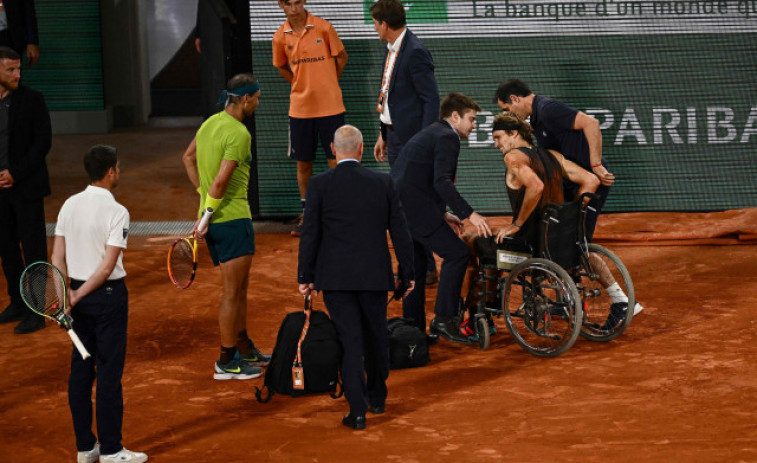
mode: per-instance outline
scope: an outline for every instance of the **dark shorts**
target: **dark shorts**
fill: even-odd
[[[323,117],[302,119],[290,117],[289,130],[289,151],[288,156],[292,159],[299,161],[314,161],[319,139],[322,147],[326,155],[327,159],[334,159],[335,157],[331,150],[331,143],[333,142],[334,134],[337,129],[345,124],[345,113]]]
[[[255,253],[255,245],[253,225],[251,219],[244,218],[216,224],[211,224],[205,237],[206,243],[215,266],[245,255],[251,255]]]

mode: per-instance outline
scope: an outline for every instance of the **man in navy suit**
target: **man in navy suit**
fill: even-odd
[[[375,29],[380,39],[388,42],[388,47],[377,108],[380,114],[381,128],[378,140],[374,148],[374,156],[379,163],[387,159],[392,166],[403,146],[420,130],[438,120],[439,112],[439,91],[435,77],[433,60],[427,48],[406,26],[405,10],[399,0],[379,0],[370,7]]]
[[[434,65],[431,55],[426,47],[406,26],[406,12],[400,0],[379,0],[371,6],[370,10],[376,31],[380,39],[387,42],[387,50],[377,110],[380,114],[381,128],[378,139],[374,147],[374,157],[379,162],[389,161],[390,166],[394,165],[395,160],[408,140],[418,132],[439,119],[439,92],[434,73]],[[427,250],[427,269],[426,280],[427,284],[435,283],[438,279],[434,258],[431,252]]]
[[[389,371],[389,349],[387,335],[387,292],[395,288],[391,257],[386,236],[389,231],[401,270],[400,279],[409,285],[406,295],[414,288],[413,265],[413,247],[398,193],[390,176],[366,169],[360,163],[363,152],[362,134],[354,126],[344,125],[336,131],[332,148],[338,162],[334,169],[311,178],[308,186],[302,233],[300,237],[298,272],[299,292],[307,297],[322,289],[325,304],[336,327],[343,349],[341,373],[345,395],[350,405],[350,413],[344,416],[342,424],[353,429],[365,429],[365,412],[383,413],[387,394],[386,381]]]
[[[476,115],[480,108],[476,102],[461,93],[450,93],[441,104],[441,120],[430,125],[410,139],[398,157],[390,173],[397,184],[413,240],[415,256],[415,275],[424,275],[426,270],[425,248],[429,248],[443,259],[435,307],[435,318],[431,321],[430,331],[456,343],[469,344],[468,339],[460,335],[454,319],[469,256],[468,246],[457,236],[463,232],[463,220],[468,220],[476,229],[479,236],[491,236],[491,230],[485,218],[475,212],[459,193],[454,184],[460,148],[460,138],[468,138],[475,125]],[[419,279],[413,292],[403,300],[403,313],[405,317],[413,318],[421,329],[425,331],[425,281]],[[455,214],[446,211],[448,206]]]

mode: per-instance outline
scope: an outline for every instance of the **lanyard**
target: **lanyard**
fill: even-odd
[[[304,375],[304,370],[302,364],[301,347],[307,335],[310,325],[310,317],[312,309],[312,302],[310,297],[305,297],[305,312],[306,318],[303,327],[302,332],[297,345],[297,353],[293,363],[292,370],[293,389],[300,390],[305,390]]]
[[[392,73],[397,60],[397,56],[402,44],[403,37],[396,46],[396,51],[392,52],[391,50],[386,59],[381,88],[377,105],[377,111],[382,114],[386,103],[388,95],[388,91]],[[391,61],[391,67],[389,66]]]

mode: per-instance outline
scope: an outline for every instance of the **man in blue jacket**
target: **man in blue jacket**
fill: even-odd
[[[454,319],[469,256],[468,246],[457,236],[463,232],[462,220],[468,220],[475,228],[479,236],[491,236],[491,230],[485,218],[474,211],[457,190],[454,183],[460,149],[460,140],[468,138],[475,125],[476,115],[480,108],[476,102],[461,93],[450,93],[441,104],[441,119],[425,128],[407,142],[392,169],[392,177],[397,184],[414,244],[415,275],[425,275],[426,268],[425,249],[428,248],[443,259],[435,307],[435,316],[430,325],[430,333],[439,335],[450,341],[468,345],[468,339],[460,335]],[[415,289],[403,302],[403,316],[414,319],[419,328],[425,331],[425,280],[417,279]],[[455,214],[446,212],[448,206]]]
[[[387,42],[387,47],[377,108],[381,123],[379,137],[374,147],[374,157],[379,162],[389,161],[390,166],[394,165],[395,160],[408,140],[421,130],[439,119],[439,92],[434,73],[434,64],[429,50],[406,26],[406,12],[400,0],[379,0],[371,6],[370,10],[376,31],[380,39]],[[432,284],[438,281],[435,261],[432,253],[428,250],[426,254],[427,265],[426,284]]]

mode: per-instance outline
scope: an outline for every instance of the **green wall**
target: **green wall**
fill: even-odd
[[[498,84],[507,77],[522,77],[536,93],[556,98],[596,116],[603,125],[603,150],[617,178],[605,208],[606,212],[719,210],[757,206],[757,86],[753,83],[757,72],[757,33],[711,34],[481,38],[424,38],[433,56],[441,94],[459,90],[475,98],[486,112],[479,116],[479,129],[463,147],[458,171],[457,186],[477,211],[500,214],[509,210],[504,184],[504,168],[500,154],[490,142],[491,115],[499,110],[491,100]],[[270,42],[253,42],[254,70],[261,80],[263,91],[257,118],[261,214],[265,216],[297,214],[299,206],[294,162],[286,160],[288,85],[271,65]],[[365,165],[386,171],[388,165],[377,166],[371,155],[379,123],[374,108],[385,48],[377,39],[344,40],[350,58],[341,81],[347,110],[347,121],[361,129],[366,137]],[[316,170],[326,168],[321,154]]]
[[[23,83],[40,91],[45,95],[49,111],[87,111],[104,109],[102,59],[102,53],[100,27],[100,9],[98,0],[35,0],[39,33],[40,61],[31,68],[24,66],[22,70]]]

